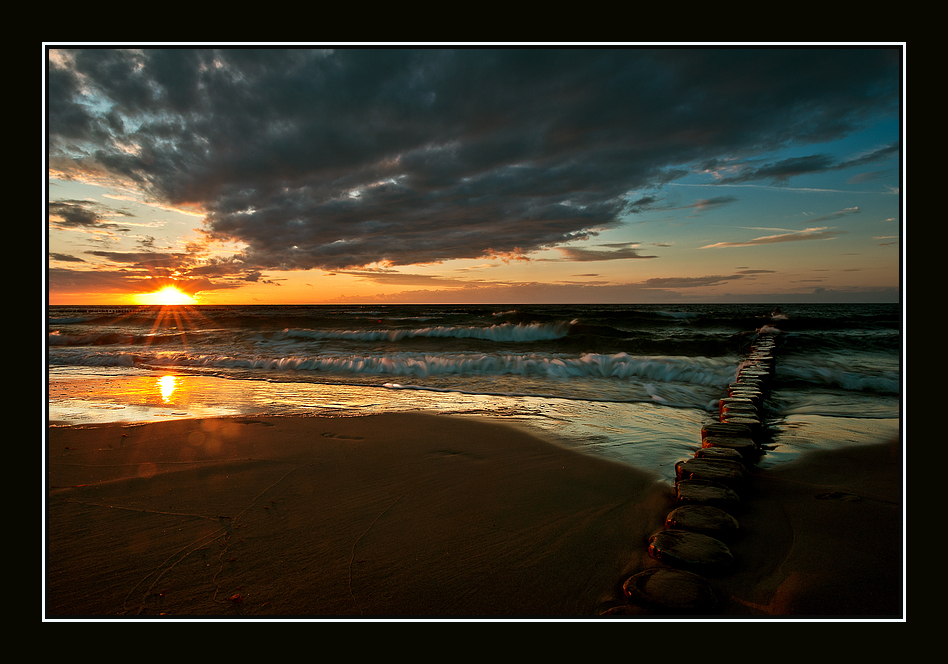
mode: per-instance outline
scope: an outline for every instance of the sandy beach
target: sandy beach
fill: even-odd
[[[387,414],[347,418],[303,417],[192,419],[135,425],[117,424],[49,428],[45,618],[205,617],[400,618],[524,618],[647,619],[663,612],[626,603],[620,585],[632,574],[661,564],[648,556],[648,536],[659,530],[675,499],[673,486],[635,468],[575,452],[494,420],[420,414]],[[733,546],[735,569],[711,579],[722,603],[714,617],[822,617],[899,618],[903,617],[902,453],[896,443],[808,454],[797,462],[755,473],[739,515],[741,534]],[[625,605],[624,614],[599,618],[603,609]]]

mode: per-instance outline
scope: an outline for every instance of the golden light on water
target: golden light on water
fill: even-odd
[[[163,403],[170,403],[171,398],[177,387],[177,381],[175,376],[169,375],[161,376],[157,381],[157,387]]]

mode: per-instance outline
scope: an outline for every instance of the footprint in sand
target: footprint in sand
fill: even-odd
[[[321,433],[321,437],[326,438],[342,440],[363,440],[364,438],[360,436],[350,436],[328,432]]]
[[[436,450],[429,453],[430,456],[445,458],[464,458],[474,460],[483,460],[481,456],[467,452],[451,450]]]
[[[240,424],[250,425],[252,424],[256,424],[268,427],[276,426],[274,423],[270,422],[252,419],[236,419],[235,421]]]
[[[816,498],[822,500],[836,500],[849,502],[852,501],[857,501],[861,500],[861,497],[855,494],[845,492],[838,491],[815,495]]]

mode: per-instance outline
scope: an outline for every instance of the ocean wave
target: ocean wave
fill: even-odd
[[[587,354],[577,357],[551,357],[539,355],[454,354],[446,355],[397,353],[375,356],[343,355],[324,355],[313,357],[291,357],[230,360],[228,365],[238,368],[284,371],[312,371],[421,377],[453,375],[460,376],[540,376],[563,380],[578,377],[629,380],[634,379],[667,382],[682,382],[700,385],[725,385],[735,377],[736,362],[697,361],[701,358],[637,358],[621,353],[613,355]]]
[[[194,368],[273,371],[278,372],[323,372],[341,374],[408,376],[419,378],[434,376],[518,376],[547,378],[561,381],[573,378],[590,378],[689,384],[705,386],[725,386],[734,379],[738,362],[735,358],[656,357],[642,357],[619,353],[612,355],[588,353],[577,356],[552,356],[540,354],[497,354],[475,353],[431,354],[406,352],[374,355],[363,355],[347,353],[328,353],[314,356],[240,357],[179,352],[157,352],[153,354],[113,352],[66,353],[57,355],[51,351],[48,358],[49,364],[100,365]]]
[[[85,334],[64,334],[54,330],[47,335],[47,342],[49,346],[88,346],[111,345],[130,345],[136,342],[137,337],[134,335],[111,332],[92,332]]]
[[[796,362],[780,362],[778,366],[776,377],[782,382],[801,382],[859,392],[875,392],[881,394],[899,395],[901,386],[901,380],[898,371],[859,371],[843,366],[826,363]]]
[[[890,412],[900,393],[900,310],[898,306],[808,306],[780,304],[783,314],[774,317],[772,305],[471,305],[236,305],[180,307],[170,312],[162,307],[48,307],[47,361],[51,373],[111,374],[166,372],[215,376],[241,382],[290,383],[381,388],[384,384],[409,389],[482,394],[526,395],[613,402],[641,402],[714,411],[762,326],[779,329],[773,398],[790,410],[818,402],[821,409],[860,418],[861,413]]]
[[[103,331],[96,331],[80,334],[66,334],[57,330],[47,333],[47,345],[51,347],[113,346],[117,345],[126,346],[146,346],[176,343],[186,340],[191,343],[197,342],[204,337],[205,333],[180,333],[176,332],[167,334],[132,334],[123,332]]]
[[[89,323],[97,319],[91,316],[62,316],[60,317],[47,317],[47,325],[53,326],[54,325],[68,325]]]
[[[72,354],[60,354],[50,350],[47,356],[47,363],[51,366],[72,366],[131,367],[138,366],[146,362],[148,358],[133,353],[113,352],[85,353],[80,355]]]
[[[699,318],[702,315],[698,312],[684,311],[671,311],[664,310],[655,312],[657,315],[662,317],[679,320],[691,320]]]
[[[488,327],[468,326],[442,326],[407,329],[345,330],[288,329],[273,336],[274,340],[349,341],[398,341],[415,338],[435,338],[472,339],[503,342],[526,342],[554,340],[566,337],[573,322],[569,323],[496,324]]]

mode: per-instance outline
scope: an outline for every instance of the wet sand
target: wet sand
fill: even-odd
[[[388,414],[349,418],[231,418],[49,428],[45,617],[56,618],[202,617],[403,618],[597,618],[603,608],[622,603],[621,584],[631,574],[659,564],[647,556],[647,541],[673,506],[674,488],[649,474],[610,461],[574,452],[493,420],[418,414]],[[722,599],[720,617],[820,616],[895,617],[902,615],[901,454],[893,446],[878,446],[807,456],[803,460],[756,475],[740,520],[742,534],[732,547],[738,563],[732,572],[711,580]],[[607,619],[649,619],[662,613],[631,605],[625,615]]]
[[[742,534],[732,547],[736,562],[736,573],[719,578],[720,591],[728,599],[724,611],[736,615],[760,613],[798,618],[904,618],[903,453],[898,439],[884,443],[808,453],[796,461],[754,474],[738,516]]]

